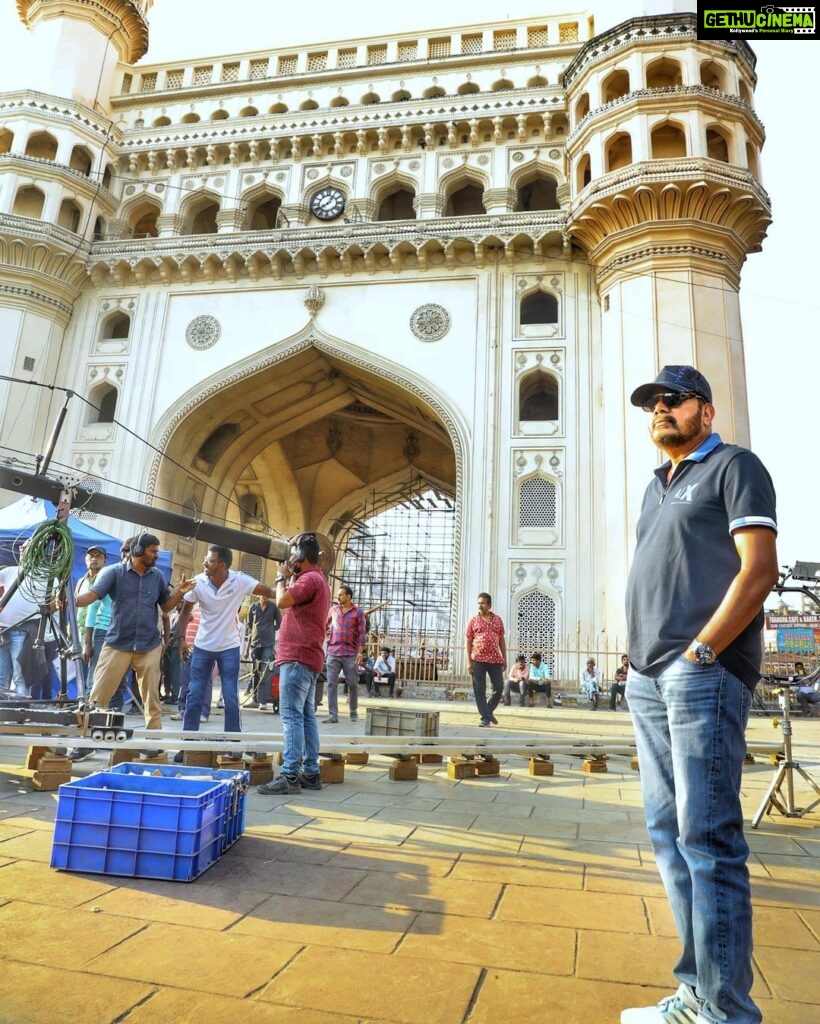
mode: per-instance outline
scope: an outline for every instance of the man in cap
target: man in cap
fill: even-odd
[[[637,545],[628,580],[626,599],[630,665],[626,691],[635,729],[647,826],[655,857],[671,906],[683,949],[674,969],[680,988],[656,1006],[622,1011],[621,1024],[757,1024],[763,1019],[751,996],[752,911],[740,798],[741,769],[746,750],[744,732],[762,658],[762,603],[777,578],[775,492],[763,463],[747,449],[724,443],[712,429],[715,413],[709,381],[692,366],[671,365],[632,393],[631,402],[650,414],[649,431],[654,444],[667,456],[646,491],[637,527]]]

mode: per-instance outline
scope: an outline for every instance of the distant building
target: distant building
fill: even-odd
[[[374,490],[386,508],[404,493],[410,474],[456,502],[453,631],[460,632],[478,591],[487,589],[525,647],[564,635],[622,634],[622,595],[638,503],[654,457],[643,417],[627,403],[632,388],[669,362],[696,362],[713,384],[724,438],[749,441],[738,289],[741,265],[760,246],[770,219],[769,200],[758,179],[764,130],[754,110],[755,57],[744,41],[698,42],[694,13],[642,16],[601,31],[586,13],[135,66],[148,50],[148,0],[17,0],[38,51],[26,86],[0,97],[0,371],[73,389],[97,408],[73,399],[56,458],[116,494],[124,483],[193,513],[251,527],[261,518],[286,533],[309,526],[332,536],[341,547]],[[53,414],[52,394],[13,383],[0,391],[3,446],[23,453],[39,450]],[[197,565],[202,552],[185,539],[166,538],[182,570]]]

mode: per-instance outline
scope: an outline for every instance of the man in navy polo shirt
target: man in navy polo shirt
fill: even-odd
[[[645,492],[626,597],[630,664],[627,695],[635,728],[647,827],[683,948],[675,969],[680,988],[654,1007],[623,1010],[621,1024],[759,1024],[762,1015],[751,998],[752,911],[739,792],[745,747],[744,732],[762,657],[762,603],[777,578],[775,495],[769,474],[754,454],[743,448],[723,443],[712,427],[715,414],[709,382],[693,366],[665,366],[654,381],[635,389],[630,401],[650,414],[649,436],[667,458]]]

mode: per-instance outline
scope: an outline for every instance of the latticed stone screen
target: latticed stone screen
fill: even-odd
[[[512,49],[516,47],[516,31],[514,30],[498,30],[494,32],[493,39],[494,50],[501,50]]]
[[[280,56],[278,62],[278,73],[281,75],[287,75],[296,73],[297,63],[297,58],[295,54],[290,56]]]
[[[340,49],[338,52],[338,68],[347,68],[356,66],[357,54],[357,50],[354,48],[350,48],[346,49]]]
[[[541,476],[536,476],[525,480],[520,484],[519,499],[519,529],[554,529],[557,524],[557,492],[554,483]]]
[[[212,81],[213,71],[213,66],[202,66],[194,68],[194,85],[208,84]]]
[[[464,34],[462,38],[461,52],[464,54],[473,53],[478,53],[482,52],[482,38],[481,34]]]
[[[146,93],[155,91],[157,83],[157,73],[146,73],[142,75],[141,84],[141,92]]]
[[[222,82],[234,82],[238,81],[240,63],[229,63],[222,66]]]
[[[182,87],[183,77],[183,71],[179,69],[166,72],[166,89],[174,89]]]
[[[429,58],[440,58],[449,56],[451,51],[451,40],[448,36],[447,38],[431,39],[429,43]]]
[[[307,59],[307,70],[310,72],[321,71],[327,69],[327,51],[319,52],[309,53]]]
[[[539,47],[548,45],[548,30],[546,26],[528,27],[528,47]]]
[[[542,591],[530,591],[519,599],[517,607],[517,621],[518,645],[514,654],[523,653],[528,656],[535,652],[540,652],[554,679],[555,671],[556,622],[556,609],[554,600]]]
[[[369,46],[367,50],[367,65],[377,65],[386,63],[387,55],[387,49],[386,45],[377,45],[373,46]]]
[[[399,42],[398,47],[398,61],[409,61],[417,59],[418,49],[418,45],[416,41],[408,41],[406,42]]]
[[[267,58],[265,59],[252,60],[250,63],[249,72],[249,78],[252,80],[258,80],[266,78],[268,73],[269,62]]]
[[[574,42],[578,41],[578,27],[577,23],[567,23],[559,25],[559,42]]]

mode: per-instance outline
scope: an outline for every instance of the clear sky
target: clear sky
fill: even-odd
[[[815,525],[820,498],[820,434],[812,388],[820,385],[820,283],[816,253],[820,234],[820,206],[815,185],[820,167],[817,114],[820,43],[813,41],[766,41],[754,43],[759,81],[754,104],[768,134],[762,157],[762,180],[772,199],[774,219],[762,253],[750,257],[744,269],[741,290],[753,447],[771,471],[778,493],[780,564],[792,564],[796,559],[820,562],[820,535]],[[695,3],[619,1],[586,5],[548,0],[414,0],[409,4],[345,4],[316,0],[303,8],[259,0],[228,4],[221,0],[156,0],[150,16],[151,44],[147,61],[159,61],[346,38],[400,32],[581,10],[595,12],[598,29],[642,13],[695,9]],[[0,87],[25,86],[25,32],[19,25],[14,0],[0,0],[0,38],[3,42],[4,64],[0,71]]]

